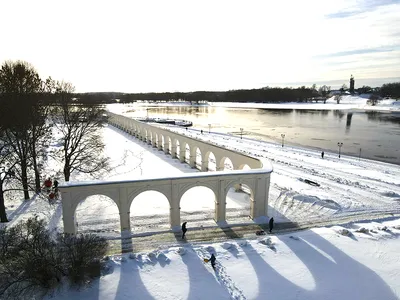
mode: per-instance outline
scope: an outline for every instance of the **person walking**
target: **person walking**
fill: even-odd
[[[214,254],[212,254],[210,259],[211,265],[215,271],[216,258]]]
[[[57,180],[55,179],[53,183],[55,198],[58,199],[58,190],[59,192],[58,188],[58,184],[59,184]]]
[[[321,154],[322,160],[324,157],[324,151],[322,151]]]
[[[50,178],[48,178],[44,181],[44,185],[48,193],[50,193],[51,185],[52,187],[52,182]]]
[[[186,232],[187,230],[186,226],[187,222],[184,222],[182,225],[182,239],[186,238],[185,237]]]
[[[272,233],[272,231],[274,224],[274,219],[272,216],[271,219],[269,221],[269,233]]]

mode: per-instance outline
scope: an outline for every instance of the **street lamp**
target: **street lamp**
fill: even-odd
[[[209,129],[208,133],[210,133],[211,128],[211,124],[208,124]]]
[[[343,142],[338,142],[337,145],[338,145],[339,153],[339,159],[341,156],[341,147],[343,146]]]
[[[284,142],[285,134],[281,134],[282,140],[282,147],[284,147]]]
[[[245,129],[241,128],[240,129],[241,134],[241,138],[242,140],[243,130]]]

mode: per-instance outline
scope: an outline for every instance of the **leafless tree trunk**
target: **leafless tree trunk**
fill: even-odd
[[[339,94],[334,97],[336,98],[334,98],[338,105],[339,103],[340,105],[341,98],[342,100],[342,95],[339,95]]]
[[[25,199],[29,199],[28,169],[31,162],[31,146],[35,147],[35,140],[32,139],[32,130],[37,122],[35,118],[38,108],[37,104],[38,96],[42,91],[42,82],[37,72],[30,64],[20,61],[15,62],[9,61],[3,64],[0,69],[0,91],[2,111],[0,118],[1,125],[10,144],[13,148],[18,158],[20,168],[21,180]]]
[[[104,123],[103,112],[99,107],[92,105],[87,105],[77,104],[72,101],[72,93],[74,89],[71,84],[63,82],[57,82],[56,93],[58,97],[58,105],[55,114],[55,125],[62,134],[61,142],[62,146],[62,154],[64,166],[63,171],[65,181],[69,181],[72,173],[76,171],[94,176],[104,171],[109,171],[109,159],[103,156],[104,145],[98,132],[102,127]]]

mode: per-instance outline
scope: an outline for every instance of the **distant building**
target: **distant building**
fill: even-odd
[[[353,75],[351,75],[350,80],[350,86],[349,90],[350,94],[354,95],[352,94],[354,94],[354,89],[355,81]]]

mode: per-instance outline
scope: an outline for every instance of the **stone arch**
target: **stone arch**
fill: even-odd
[[[237,181],[232,183],[226,187],[226,194],[225,198],[226,204],[226,219],[227,223],[232,223],[236,224],[241,223],[246,223],[250,222],[251,215],[254,204],[254,190],[244,182]]]
[[[190,164],[190,151],[191,147],[190,146],[187,142],[183,141],[180,145],[180,151],[179,149],[180,154],[179,155],[180,161],[184,163],[185,162],[189,164]]]
[[[162,140],[162,135],[161,133],[157,133],[155,134],[156,138],[156,142],[155,145],[157,149],[161,149],[162,145],[161,146]]]
[[[74,193],[71,198],[71,209],[75,215],[76,206],[77,207],[79,203],[83,201],[87,198],[93,196],[99,195],[107,197],[111,199],[115,202],[119,209],[120,209],[121,206],[119,202],[115,200],[118,199],[118,191],[113,189],[109,189],[109,190],[106,189],[102,189],[97,191],[95,190],[88,190],[84,192]]]
[[[211,185],[203,183],[199,183],[198,185],[188,185],[181,191],[181,195],[179,199],[179,203],[181,222],[189,221],[191,227],[196,227],[208,225],[213,226],[217,220],[217,215],[216,210],[218,209],[218,205],[217,196]],[[195,219],[191,218],[196,215]]]
[[[170,216],[171,205],[169,200],[164,193],[158,190],[150,188],[148,189],[143,189],[139,192],[136,192],[134,198],[130,200],[129,211],[131,230],[136,232],[143,231],[143,227],[147,228],[151,227],[153,231],[154,229],[161,230],[168,230],[170,227],[170,221],[166,222],[154,222],[155,219],[165,219],[169,220]],[[142,227],[142,230],[139,228]]]
[[[249,201],[250,207],[249,216],[252,220],[253,219],[257,216],[256,209],[257,211],[255,195],[256,187],[254,182],[250,180],[247,180],[239,178],[238,179],[232,180],[227,182],[226,185],[225,191],[225,195],[224,199],[226,199],[228,195],[229,191],[231,194],[232,192],[237,193],[241,193],[249,195],[250,196],[246,199]],[[261,202],[259,205],[263,205]]]
[[[75,223],[75,228],[76,232],[87,231],[99,233],[109,231],[120,230],[121,226],[120,213],[121,211],[119,203],[114,200],[109,193],[97,192],[99,193],[91,193],[86,195],[77,197],[73,207],[73,220]],[[105,223],[101,222],[97,222],[103,218],[102,217],[109,219],[116,219],[117,227],[112,227],[110,222]],[[85,215],[85,225],[80,221]],[[92,211],[96,211],[95,215]]]
[[[147,191],[154,191],[159,193],[163,195],[168,201],[171,207],[171,204],[172,206],[171,200],[168,196],[168,195],[163,189],[156,186],[154,186],[146,185],[132,191],[128,192],[128,207],[131,207],[132,203],[137,196]]]
[[[156,147],[157,135],[157,133],[156,132],[152,130],[151,133],[151,145],[154,147]]]
[[[247,164],[242,164],[240,165],[239,165],[237,169],[240,170],[251,170],[251,167]]]
[[[172,158],[175,158],[179,157],[180,153],[180,143],[178,139],[174,137],[172,145],[171,154]]]
[[[232,170],[234,170],[234,165],[232,161],[229,157],[225,156],[224,158],[223,156],[217,164],[217,171]]]
[[[167,154],[171,154],[172,148],[172,139],[170,135],[166,135],[165,139],[164,148],[164,153]]]
[[[216,158],[213,152],[212,151],[208,151],[204,153],[204,156],[202,160],[203,165],[202,167],[202,171],[215,171],[217,170],[216,163]]]
[[[190,149],[190,166],[197,169],[202,170],[202,154],[201,150],[197,145],[193,145]]]

